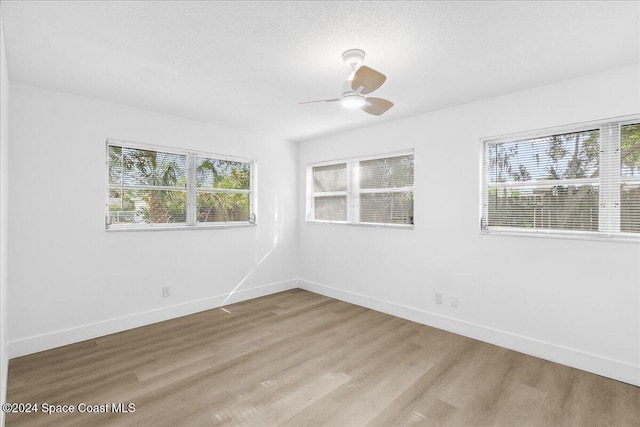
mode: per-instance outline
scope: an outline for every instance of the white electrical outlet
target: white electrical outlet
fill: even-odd
[[[436,292],[435,295],[435,303],[438,304],[442,304],[443,298],[443,294],[440,292]]]
[[[170,295],[170,287],[168,286],[164,286],[162,289],[163,293],[163,297],[169,297]]]
[[[451,296],[450,299],[450,303],[451,307],[456,308],[458,308],[458,297],[456,296]]]

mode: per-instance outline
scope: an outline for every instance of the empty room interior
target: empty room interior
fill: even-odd
[[[0,6],[0,426],[399,426],[403,425],[484,426],[640,426],[640,1],[300,1],[1,1]]]

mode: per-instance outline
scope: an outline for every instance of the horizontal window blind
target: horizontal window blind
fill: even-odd
[[[587,131],[497,143],[486,144],[486,159],[488,186],[487,226],[503,227],[546,228],[565,230],[598,230],[599,138],[599,130]]]
[[[359,159],[348,159],[330,164],[308,165],[308,219],[312,221],[406,225],[413,225],[414,158],[412,152],[399,154],[375,156]]]
[[[366,160],[359,162],[359,185],[360,189],[379,189],[402,188],[411,188],[414,184],[414,166],[413,155],[400,156],[376,159]]]
[[[196,157],[196,221],[204,223],[229,222],[245,222],[250,220],[251,210],[251,164],[249,163],[204,157]]]
[[[314,197],[314,205],[315,219],[327,221],[346,221],[347,217],[347,196],[327,196],[323,197]]]
[[[414,175],[414,162],[413,155],[405,155],[359,161],[359,179],[358,183],[359,195],[359,221],[365,223],[402,224],[413,224],[413,197]]]
[[[413,192],[404,192],[384,193],[378,192],[376,193],[364,193],[360,194],[360,204],[359,208],[360,222],[367,223],[398,224],[413,224]]]
[[[348,211],[347,208],[347,163],[336,164],[313,167],[312,171],[313,187],[313,199],[314,219],[325,221],[336,221],[343,222],[347,220]]]
[[[313,184],[314,192],[322,192],[343,191],[347,191],[347,167],[346,163],[332,165],[313,167]]]
[[[635,233],[640,233],[640,124],[631,124],[621,126],[620,135],[620,172],[621,177],[620,182],[620,227],[622,232]]]
[[[484,170],[482,227],[484,231],[511,230],[553,232],[589,232],[610,235],[629,233],[640,233],[640,125],[636,123],[625,123],[621,121],[611,121],[597,124],[586,125],[576,131],[546,134],[512,139],[506,138],[485,139],[483,148]]]
[[[175,223],[186,224],[186,209],[187,155],[111,145],[108,147],[109,191],[109,213],[108,224],[162,224]]]

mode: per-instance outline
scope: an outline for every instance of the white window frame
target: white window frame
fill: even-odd
[[[204,229],[227,228],[252,226],[257,224],[256,216],[257,204],[256,200],[257,166],[256,160],[239,157],[158,145],[135,142],[120,139],[108,138],[105,145],[105,229],[109,231],[142,230]],[[109,182],[109,146],[119,146],[125,148],[147,150],[187,156],[186,215],[186,222],[174,223],[159,223],[147,224],[143,223],[129,224],[110,224],[109,199],[109,189],[113,187]],[[197,188],[196,161],[197,157],[205,157],[211,159],[245,163],[250,165],[250,190]],[[198,192],[217,192],[245,194],[249,194],[249,221],[213,222],[197,222],[197,196]],[[178,187],[169,187],[153,186],[153,189],[180,190]],[[135,186],[141,188],[145,186]]]
[[[626,233],[620,231],[620,182],[627,182],[640,183],[640,178],[628,179],[621,179],[620,158],[620,138],[622,126],[633,124],[640,124],[640,114],[638,114],[549,128],[482,138],[480,140],[480,216],[479,220],[481,233],[487,235],[537,236],[559,238],[605,240],[615,240],[633,242],[640,242],[640,233]],[[499,227],[486,225],[486,220],[488,213],[488,188],[486,149],[487,145],[591,130],[600,130],[600,159],[599,166],[600,170],[598,178],[585,178],[574,181],[580,184],[597,184],[599,188],[599,210],[598,231],[587,231],[535,228]],[[544,181],[536,181],[527,185],[544,185]],[[561,180],[552,183],[567,183],[571,184],[572,180]]]
[[[414,194],[414,223],[415,223],[415,178],[413,187],[365,189],[359,189],[359,162],[369,160],[382,159],[412,155],[415,163],[414,148],[386,153],[324,161],[307,164],[306,175],[306,223],[360,225],[369,226],[399,228],[413,228],[414,224],[380,223],[374,222],[363,222],[359,221],[360,194],[373,193],[410,192]],[[313,170],[316,167],[346,164],[346,191],[318,192],[314,191]],[[339,221],[315,219],[315,198],[325,196],[347,196],[347,213],[345,221]]]

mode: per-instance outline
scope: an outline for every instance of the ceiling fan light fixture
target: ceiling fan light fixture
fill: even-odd
[[[366,102],[364,97],[360,95],[353,94],[351,95],[346,95],[342,98],[341,103],[342,106],[346,108],[360,108],[364,106]]]
[[[357,49],[351,49],[344,52],[342,56],[345,64],[350,70],[350,74],[347,80],[343,84],[341,97],[337,98],[302,102],[298,104],[309,104],[331,102],[339,102],[343,107],[353,109],[358,108],[368,114],[378,116],[389,110],[395,104],[385,99],[368,96],[364,96],[378,89],[386,80],[386,76],[378,71],[366,66],[361,65],[365,55],[364,51]]]

